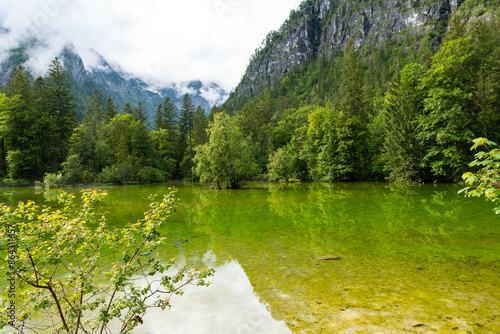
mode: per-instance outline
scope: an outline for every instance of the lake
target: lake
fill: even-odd
[[[217,333],[405,333],[409,332],[470,333],[500,333],[500,217],[494,214],[492,204],[476,198],[470,199],[456,194],[461,186],[450,184],[434,184],[406,187],[377,183],[314,183],[280,184],[251,183],[238,190],[212,190],[201,184],[175,183],[182,205],[161,232],[170,239],[160,253],[165,259],[176,256],[180,263],[202,263],[217,269],[210,288],[196,287],[187,289],[185,296],[174,298],[171,311],[150,313],[137,333]],[[167,192],[168,185],[103,187],[109,194],[104,205],[113,224],[119,225],[138,219],[148,206],[148,196],[152,193],[162,194]],[[29,199],[55,206],[57,192],[31,189],[0,189],[0,202],[13,203]],[[336,256],[332,261],[322,259]],[[76,192],[78,188],[66,190]]]

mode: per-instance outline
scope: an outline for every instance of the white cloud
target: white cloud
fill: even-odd
[[[163,0],[15,0],[0,0],[0,18],[5,28],[12,30],[12,35],[1,39],[2,45],[12,45],[13,39],[30,32],[45,34],[49,31],[55,31],[65,38],[72,41],[80,52],[86,49],[93,48],[97,50],[110,62],[120,64],[125,70],[141,76],[163,81],[176,82],[193,80],[197,79],[205,82],[214,81],[227,90],[235,87],[243,74],[250,56],[270,30],[277,30],[293,8],[299,4],[299,0],[244,0],[191,0],[185,1]],[[54,48],[59,43],[52,41]]]

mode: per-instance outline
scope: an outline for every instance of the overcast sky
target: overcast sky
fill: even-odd
[[[50,38],[51,52],[38,53],[36,61],[38,66],[48,63],[63,43],[62,39],[51,36],[54,31],[72,41],[89,66],[93,59],[84,50],[94,48],[109,61],[120,65],[125,70],[139,76],[175,82],[199,79],[205,82],[214,81],[228,91],[236,86],[244,73],[250,56],[270,30],[277,30],[292,10],[300,4],[300,0],[80,0],[0,0],[0,24],[12,32],[9,36],[0,37],[0,48],[4,49],[15,44],[19,37],[29,32]]]

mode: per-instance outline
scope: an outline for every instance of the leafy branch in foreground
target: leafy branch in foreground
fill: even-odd
[[[174,264],[173,259],[165,264],[157,256],[143,256],[152,253],[167,239],[158,234],[162,225],[175,209],[179,200],[174,197],[176,190],[172,189],[161,201],[155,201],[155,196],[151,196],[150,209],[144,213],[144,218],[119,228],[108,225],[106,215],[96,212],[97,205],[107,196],[106,192],[88,189],[81,192],[82,204],[74,204],[74,196],[61,191],[59,195],[60,209],[41,208],[31,201],[19,203],[14,209],[4,204],[0,206],[0,253],[5,254],[8,250],[7,231],[16,230],[16,256],[15,267],[17,303],[15,321],[7,317],[10,301],[4,297],[0,297],[0,329],[10,326],[22,333],[50,331],[56,333],[107,333],[113,332],[128,333],[143,322],[143,317],[150,308],[169,308],[172,295],[181,295],[183,287],[187,285],[208,286],[206,278],[214,273],[212,269],[188,269],[185,265],[172,276],[167,276],[167,270]],[[8,255],[0,260],[1,272],[9,272]]]
[[[472,150],[478,149],[480,146],[484,147],[485,151],[481,151],[475,154],[475,160],[468,165],[471,167],[479,167],[479,169],[476,173],[468,172],[463,174],[462,178],[469,186],[459,191],[469,197],[479,197],[484,195],[486,199],[495,203],[500,202],[500,149],[496,148],[490,150],[490,147],[498,145],[497,144],[484,138],[477,138],[473,140],[474,144],[471,149]],[[494,209],[497,215],[500,213],[500,203]]]

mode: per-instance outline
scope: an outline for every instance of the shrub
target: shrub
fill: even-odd
[[[161,171],[155,168],[148,166],[141,168],[137,176],[138,176],[138,180],[142,183],[152,183],[164,181],[165,177]]]
[[[62,186],[64,184],[64,180],[63,175],[60,171],[59,173],[46,173],[44,177],[44,187],[47,188],[54,188]]]
[[[39,208],[33,201],[18,203],[17,207],[11,208],[4,204],[0,204],[0,253],[9,255],[0,261],[14,276],[18,289],[16,293],[16,311],[11,319],[9,309],[13,295],[0,297],[0,330],[10,327],[20,332],[93,333],[111,332],[109,326],[112,321],[121,324],[121,333],[128,333],[143,322],[142,318],[149,308],[170,308],[170,296],[182,294],[182,288],[189,284],[208,286],[206,278],[213,274],[213,269],[189,269],[183,266],[173,277],[165,274],[174,262],[161,262],[158,255],[140,256],[153,253],[164,244],[165,238],[160,236],[161,227],[174,210],[178,201],[175,197],[175,189],[163,196],[162,200],[156,201],[154,196],[150,196],[150,209],[144,213],[144,218],[119,228],[108,225],[106,215],[98,212],[98,205],[106,196],[105,192],[88,189],[81,192],[81,205],[74,205],[74,196],[61,191],[59,197],[60,209]],[[137,282],[139,276],[145,281],[141,286]]]

